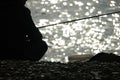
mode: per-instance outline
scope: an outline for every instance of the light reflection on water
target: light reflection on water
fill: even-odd
[[[115,14],[101,16],[99,17],[82,20],[71,22],[72,23],[60,24],[56,25],[47,27],[40,29],[41,32],[45,37],[44,41],[45,40],[49,46],[49,48],[43,59],[44,60],[53,61],[51,62],[58,61],[62,61],[67,60],[67,56],[79,54],[79,55],[86,54],[95,54],[102,51],[111,52],[113,52],[117,54],[119,53],[120,55],[120,13],[113,13]],[[36,26],[42,26],[55,23],[58,23],[62,21],[67,21],[69,20],[81,18],[91,16],[107,13],[109,12],[120,11],[120,1],[118,0],[79,0],[41,0],[30,0],[27,2],[27,6],[31,9],[31,13]]]

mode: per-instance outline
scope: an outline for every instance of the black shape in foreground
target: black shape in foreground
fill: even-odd
[[[2,0],[0,5],[1,9],[0,15],[1,21],[0,20],[1,28],[3,28],[4,26],[3,33],[4,39],[2,36],[1,40],[3,40],[2,43],[4,43],[1,49],[1,50],[5,50],[4,51],[0,53],[0,58],[2,61],[2,59],[19,60],[31,60],[35,61],[41,59],[42,57],[45,53],[47,51],[48,47],[45,41],[43,41],[43,37],[39,30],[36,27],[32,19],[30,11],[26,6],[25,8],[25,4],[27,0]]]
[[[106,62],[119,62],[120,64],[120,56],[118,56],[112,53],[108,53],[102,52],[97,54],[91,58],[90,59],[89,61],[93,61]]]

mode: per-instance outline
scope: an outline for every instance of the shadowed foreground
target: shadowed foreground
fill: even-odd
[[[109,63],[111,62],[99,62],[95,61],[89,62],[73,62],[69,63],[49,62],[42,62],[24,61],[15,61],[7,60],[3,60],[1,61],[0,62],[0,80],[109,80],[107,79],[116,80],[120,80],[120,63],[115,62]]]

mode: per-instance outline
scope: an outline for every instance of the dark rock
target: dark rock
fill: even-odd
[[[47,43],[43,40],[43,36],[39,29],[37,28],[32,19],[31,13],[30,9],[25,6],[25,4],[27,0],[2,0],[0,6],[1,9],[0,16],[1,21],[0,19],[1,28],[5,27],[2,29],[4,33],[2,34],[1,41],[2,46],[1,49],[2,50],[0,54],[0,59],[2,60],[6,59],[15,60],[30,60],[37,61],[41,59],[47,51],[48,47]]]
[[[107,62],[119,62],[120,64],[120,56],[118,56],[112,53],[106,53],[103,52],[99,53],[92,57],[89,61],[94,61]]]
[[[47,62],[43,62],[25,61],[16,61],[4,60],[0,60],[0,80],[109,80],[107,79],[116,80],[120,80],[120,63],[114,62],[99,62],[95,61],[87,62],[73,62],[67,63]]]

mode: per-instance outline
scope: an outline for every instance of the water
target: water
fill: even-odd
[[[112,52],[116,54],[120,55],[120,13],[116,13],[113,12],[119,11],[120,11],[120,0],[28,0],[26,6],[31,10],[31,14],[35,23],[37,27],[42,27],[47,25],[52,24],[69,21],[71,20],[80,19],[88,17],[88,18],[89,19],[77,20],[79,21],[74,21],[67,23],[63,23],[45,27],[44,28],[40,28],[40,31],[43,35],[45,40],[49,46],[49,48],[42,60],[53,61],[51,62],[58,61],[62,62],[61,61],[65,62],[69,60],[68,59],[67,57],[71,55],[80,55],[89,54],[93,55],[98,53],[102,51],[107,52]],[[96,15],[101,15],[101,16],[90,18],[89,17],[94,16],[98,16]],[[114,14],[111,14],[107,15],[109,13],[113,13]],[[106,14],[106,15],[102,15],[102,14]]]

